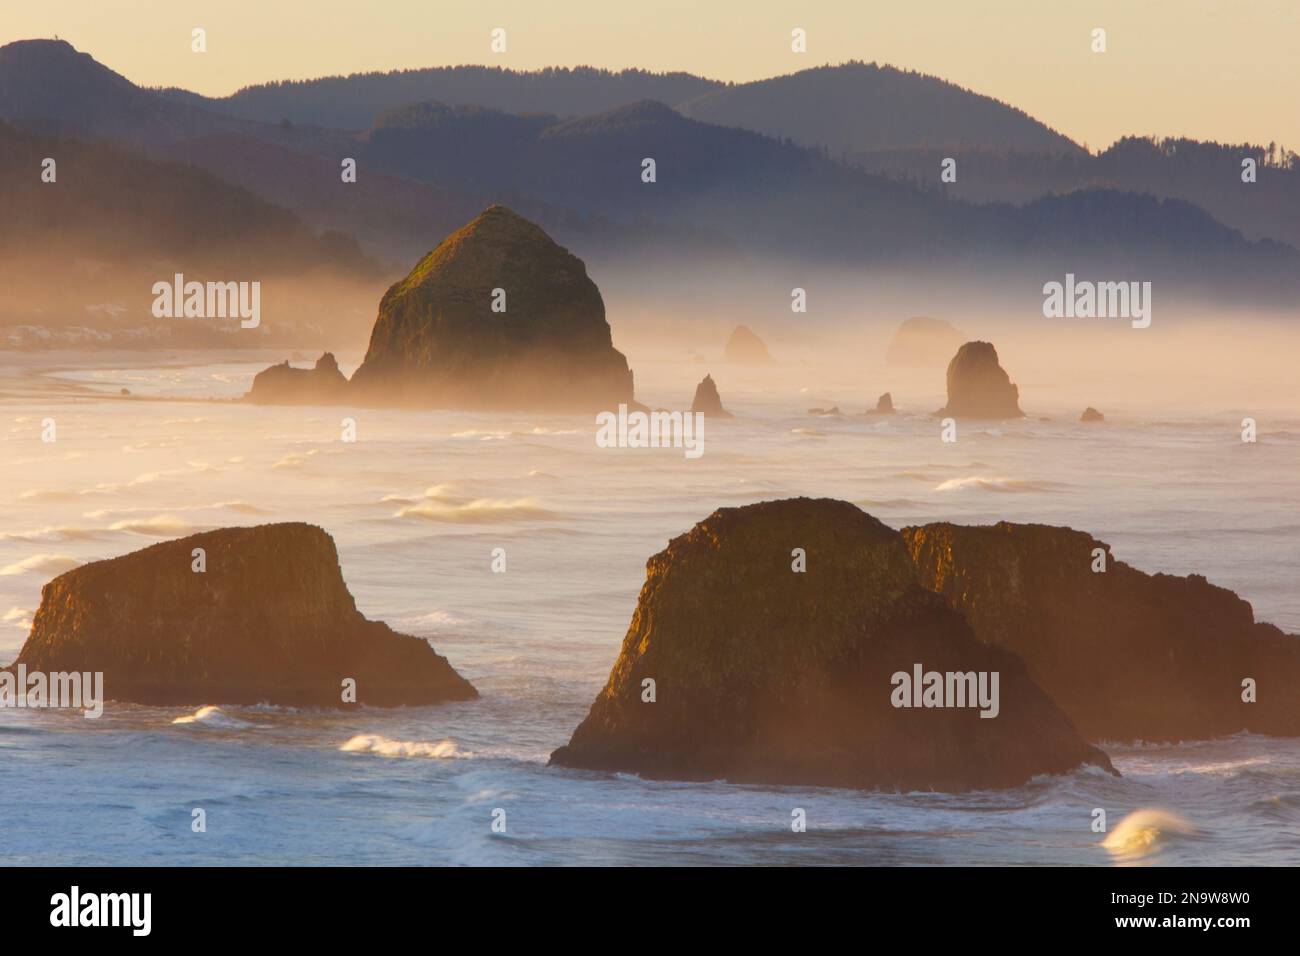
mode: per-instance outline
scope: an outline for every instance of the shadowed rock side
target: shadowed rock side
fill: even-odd
[[[709,416],[724,418],[732,418],[732,414],[723,408],[716,384],[709,374],[704,377],[697,387],[691,408],[692,413],[701,412]]]
[[[912,317],[903,322],[893,336],[888,347],[885,360],[886,365],[892,367],[942,367],[967,338],[961,331],[945,320],[926,317]]]
[[[963,619],[935,595],[920,587],[900,534],[845,501],[800,498],[718,510],[649,560],[637,608],[608,682],[568,744],[551,755],[553,764],[666,778],[899,789],[957,790],[1021,785],[1035,774],[1065,772],[1088,762],[1111,768],[1104,754],[1086,744],[1013,653],[978,642]],[[920,663],[929,671],[1000,671],[1000,715],[981,719],[977,708],[893,708],[891,675]],[[806,549],[807,571],[793,572],[791,550]],[[655,680],[656,702],[643,703],[643,679]]]
[[[32,630],[15,663],[40,671],[103,671],[105,695],[110,699],[156,705],[266,702],[294,706],[341,706],[342,680],[355,678],[358,704],[373,706],[416,705],[476,698],[478,693],[425,640],[395,633],[386,624],[364,619],[342,579],[333,538],[319,528],[299,522],[215,530],[163,543],[116,558],[91,563],[58,576],[44,587]],[[192,550],[206,551],[206,572],[192,571]]]
[[[1018,390],[1000,364],[993,344],[976,341],[963,344],[947,367],[947,405],[936,414],[943,416],[977,419],[1006,419],[1024,417],[1018,405]]]
[[[281,404],[330,404],[344,399],[348,381],[339,368],[333,353],[325,352],[312,369],[300,369],[290,366],[288,361],[265,370],[255,376],[246,400],[256,403]]]
[[[624,356],[613,347],[603,301],[583,262],[550,239],[541,228],[498,204],[443,241],[383,296],[365,359],[351,381],[360,401],[431,406],[569,409],[612,409],[633,399],[633,377]]]
[[[774,361],[765,344],[754,332],[744,325],[739,325],[732,332],[724,348],[724,356],[727,362],[737,364],[773,364]]]
[[[1254,620],[1251,604],[1200,576],[1148,575],[1112,558],[1105,544],[1070,528],[1002,523],[993,526],[965,527],[943,523],[902,530],[924,585],[939,593],[967,617],[981,640],[1011,649],[1024,658],[1035,681],[1051,695],[1090,741],[1199,739],[1244,731],[1278,735],[1300,735],[1300,638]],[[1242,702],[1243,678],[1257,681],[1258,703]],[[1106,548],[1106,572],[1092,572],[1094,548]]]

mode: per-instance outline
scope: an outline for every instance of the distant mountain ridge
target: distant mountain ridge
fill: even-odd
[[[1175,193],[1162,198],[1094,186],[1057,196],[1043,195],[1024,205],[971,202],[938,181],[937,168],[926,178],[889,175],[840,162],[827,149],[799,146],[792,138],[686,116],[684,112],[723,114],[709,96],[726,93],[745,105],[795,92],[793,117],[843,108],[834,95],[812,103],[828,83],[875,89],[875,108],[906,115],[905,100],[880,92],[921,90],[934,116],[895,117],[886,138],[912,141],[945,124],[946,110],[968,105],[1004,138],[1047,144],[1028,155],[1068,162],[1088,155],[1021,112],[931,78],[864,64],[814,70],[753,84],[711,87],[679,110],[660,100],[641,99],[582,116],[566,116],[566,108],[514,113],[491,107],[426,100],[389,105],[362,131],[236,118],[199,105],[203,99],[144,90],[61,41],[25,41],[0,48],[0,116],[26,128],[53,129],[90,138],[107,138],[206,168],[298,213],[313,225],[361,235],[396,263],[423,249],[468,209],[495,202],[509,203],[594,263],[633,249],[680,261],[715,255],[905,269],[959,268],[1048,271],[1104,266],[1208,279],[1292,297],[1299,273],[1296,250],[1269,242],[1254,243]],[[414,78],[487,76],[537,105],[549,89],[610,83],[623,95],[639,84],[659,84],[663,74],[552,70],[527,75],[483,68],[449,68],[398,75]],[[338,164],[346,157],[357,160],[358,183],[341,184]],[[295,94],[318,88],[310,82],[277,86]],[[371,76],[383,92],[394,73]]]
[[[1079,145],[1018,108],[930,75],[885,65],[853,61],[836,66],[824,66],[744,84],[729,84],[676,105],[679,112],[695,119],[789,138],[800,145],[824,148],[835,158],[866,149],[964,145],[1079,153]]]
[[[687,73],[656,73],[639,69],[615,71],[584,67],[518,71],[499,67],[465,65],[279,81],[246,87],[227,97],[212,98],[173,88],[159,90],[166,98],[249,120],[303,123],[346,129],[365,129],[383,112],[410,102],[437,101],[454,106],[479,106],[507,113],[548,113],[566,117],[596,113],[637,100],[653,99],[671,103],[682,102],[723,84]]]

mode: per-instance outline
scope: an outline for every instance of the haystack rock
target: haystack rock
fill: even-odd
[[[709,374],[704,378],[697,387],[691,407],[691,413],[701,412],[712,417],[731,418],[732,414],[723,408],[716,384]]]
[[[1037,774],[1066,772],[1085,763],[1110,768],[1106,755],[1082,741],[1066,716],[1030,678],[1017,655],[977,641],[963,618],[919,584],[901,535],[845,501],[800,498],[718,510],[648,561],[646,582],[609,680],[569,743],[552,754],[553,765],[637,773],[647,777],[866,788],[956,790],[1019,786]],[[919,664],[925,671],[999,674],[998,716],[981,718],[978,707],[894,707],[894,673],[912,674]],[[804,548],[806,571],[793,569],[793,548]]]
[[[312,369],[293,368],[288,361],[262,371],[255,376],[246,400],[256,403],[281,404],[329,404],[344,400],[348,381],[340,370],[333,354],[325,351]]]
[[[1018,390],[999,363],[997,352],[991,343],[975,341],[963,344],[947,367],[947,405],[936,414],[947,417],[978,419],[1004,419],[1025,417],[1018,404]]]
[[[1251,604],[1200,576],[1148,575],[1112,558],[1107,545],[1082,532],[1062,527],[1001,523],[993,526],[967,527],[943,524],[906,528],[902,532],[923,584],[940,594],[967,617],[980,640],[1012,650],[1026,660],[1032,678],[1050,694],[1089,741],[1164,741],[1200,739],[1246,731],[1275,735],[1300,735],[1300,638],[1254,620]],[[1257,702],[1244,702],[1243,680],[1256,681]]]
[[[345,391],[347,400],[360,405],[563,411],[610,410],[633,402],[633,375],[622,353],[614,349],[601,295],[582,261],[554,242],[541,228],[501,205],[495,204],[424,256],[405,278],[391,286],[382,298],[366,356]]]
[[[476,690],[422,639],[395,633],[386,624],[364,619],[344,583],[333,539],[318,527],[296,522],[204,532],[70,570],[45,585],[30,635],[13,666],[24,663],[29,671],[102,671],[107,698],[153,705],[248,704],[343,707],[343,680],[356,680],[356,703],[371,706],[420,705],[477,698]],[[205,570],[195,570],[196,549],[201,549]]]
[[[896,331],[889,344],[885,360],[886,365],[893,367],[941,367],[968,338],[965,334],[945,320],[926,317],[912,317],[903,322]]]
[[[773,364],[773,360],[765,344],[754,332],[744,325],[738,325],[731,334],[724,348],[724,355],[727,362],[735,364]]]
[[[1104,421],[1104,414],[1090,406],[1085,409],[1080,418],[1080,422],[1100,422]]]

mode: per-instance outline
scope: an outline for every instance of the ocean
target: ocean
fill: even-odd
[[[810,362],[742,369],[647,352],[632,355],[642,402],[681,409],[707,370],[736,420],[707,422],[703,457],[690,461],[681,450],[596,448],[594,417],[235,405],[256,371],[284,356],[157,354],[0,353],[0,662],[18,654],[46,581],[69,567],[207,528],[298,519],[321,525],[337,540],[344,578],[364,614],[428,640],[481,691],[481,700],[433,707],[330,712],[271,707],[158,708],[110,703],[98,721],[67,712],[0,709],[0,835],[7,864],[414,864],[1293,865],[1300,860],[1300,741],[1247,735],[1183,745],[1104,746],[1123,777],[1092,771],[1038,779],[1018,790],[951,795],[667,782],[546,767],[548,753],[567,741],[609,673],[634,608],[649,557],[718,507],[797,495],[843,497],[894,527],[931,521],[1034,521],[1075,526],[1112,544],[1116,557],[1148,572],[1200,573],[1252,602],[1257,618],[1300,633],[1300,425],[1292,383],[1279,382],[1248,410],[1212,390],[1157,406],[1094,393],[1095,379],[1021,388],[1026,421],[959,426],[958,442],[945,445],[929,412],[943,404],[942,372],[829,371]],[[861,415],[890,386],[903,415],[880,419]],[[1259,442],[1240,441],[1243,414],[1259,417]],[[1104,425],[1078,424],[1083,404],[1103,406]],[[811,417],[807,408],[840,404],[844,417]],[[355,418],[357,442],[340,441],[343,417]],[[491,572],[494,548],[506,550],[507,572]],[[1106,810],[1107,833],[1093,832],[1094,809]],[[794,810],[806,811],[807,832],[792,832]],[[203,809],[206,832],[193,832],[194,810]],[[40,440],[52,418],[56,441]],[[360,356],[339,356],[348,373]]]

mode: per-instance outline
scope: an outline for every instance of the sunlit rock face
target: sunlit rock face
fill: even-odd
[[[965,621],[937,595],[921,587],[901,535],[845,501],[799,498],[718,510],[648,560],[646,582],[610,678],[569,743],[552,754],[552,764],[597,770],[634,772],[649,777],[898,789],[958,790],[1021,785],[1036,774],[1065,772],[1084,764],[1111,767],[1105,755],[1083,741],[1065,715],[1033,681],[1015,653],[977,641]],[[919,665],[927,671],[999,673],[999,715],[985,719],[975,707],[906,708],[894,706],[894,675]]]
[[[1064,527],[1005,523],[974,528],[943,523],[903,529],[902,534],[923,585],[941,595],[970,622],[979,640],[1015,651],[1028,665],[1031,676],[1057,702],[1089,741],[1200,739],[1246,731],[1276,735],[1300,735],[1300,638],[1254,620],[1251,604],[1198,575],[1145,574],[1112,557],[1109,546],[1082,532]],[[1256,700],[1242,700],[1248,678],[1256,684]]]
[[[29,672],[102,671],[104,695],[111,700],[154,704],[270,704],[323,707],[416,705],[477,698],[476,690],[422,639],[395,633],[384,623],[364,619],[344,583],[333,539],[320,528],[300,522],[237,528],[225,528],[177,539],[68,571],[45,585],[29,636],[13,666],[25,664]],[[347,700],[343,681],[354,681],[355,697]]]

